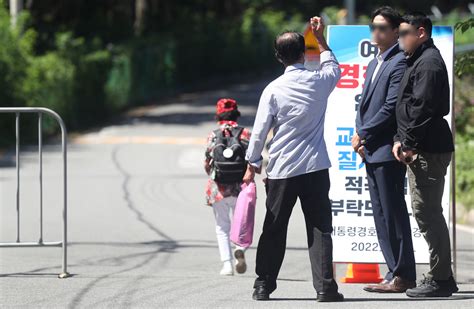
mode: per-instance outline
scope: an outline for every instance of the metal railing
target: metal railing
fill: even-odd
[[[0,107],[0,113],[8,113],[15,114],[16,148],[16,242],[1,242],[0,247],[43,247],[50,246],[62,247],[62,268],[61,273],[57,276],[60,278],[66,278],[70,275],[67,271],[67,131],[63,120],[57,113],[49,109],[40,107],[36,108],[23,107],[19,108]],[[20,113],[34,113],[38,114],[38,155],[39,173],[38,177],[39,187],[39,217],[40,221],[39,230],[39,238],[37,242],[22,242],[20,239],[20,152]],[[61,132],[63,175],[63,201],[62,224],[62,241],[49,242],[43,241],[43,157],[42,122],[44,114],[50,116],[56,120],[61,128]]]

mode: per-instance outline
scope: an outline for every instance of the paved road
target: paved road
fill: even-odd
[[[60,269],[60,250],[56,248],[16,248],[0,249],[0,307],[68,307],[72,308],[133,307],[151,308],[156,307],[316,307],[312,284],[301,211],[296,209],[290,223],[287,252],[277,289],[273,296],[274,301],[262,303],[251,301],[255,252],[254,247],[248,252],[249,270],[246,274],[232,277],[219,277],[220,264],[215,239],[212,210],[204,205],[203,189],[206,179],[202,168],[203,142],[207,132],[213,128],[214,103],[218,97],[231,96],[239,100],[243,114],[242,124],[251,126],[256,108],[256,103],[264,84],[259,82],[208,92],[185,94],[170,100],[166,106],[142,108],[134,111],[112,125],[75,137],[71,143],[69,155],[69,240],[69,269],[74,277],[63,280],[55,278]],[[341,284],[341,289],[348,301],[343,304],[318,304],[317,307],[390,308],[410,306],[417,308],[472,308],[474,304],[474,256],[473,233],[459,230],[459,276],[461,292],[449,299],[412,301],[403,295],[376,295],[362,292],[362,286]],[[36,241],[38,236],[37,170],[35,147],[23,147],[21,178],[22,226],[22,240]],[[45,148],[45,240],[55,240],[60,238],[60,182],[59,147],[52,145]],[[15,240],[14,173],[11,150],[2,156],[3,166],[0,170],[0,237],[2,241]],[[260,231],[264,213],[264,193],[259,185],[256,221],[256,232]],[[337,278],[343,277],[346,265],[337,265]],[[419,276],[427,267],[419,265]]]

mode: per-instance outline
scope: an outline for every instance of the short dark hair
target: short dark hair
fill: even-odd
[[[374,18],[379,15],[383,16],[389,22],[393,29],[394,28],[398,28],[402,20],[401,14],[390,6],[383,6],[373,11],[372,15],[371,16],[371,20],[373,23]]]
[[[304,37],[301,33],[294,31],[285,31],[277,36],[274,43],[275,55],[279,61],[286,65],[290,65],[296,63],[300,59],[302,55],[305,51],[305,42]]]
[[[421,12],[410,12],[412,13],[408,13],[403,16],[402,21],[411,25],[418,28],[421,27],[425,28],[425,29],[429,38],[432,34],[432,27],[433,27],[431,19],[425,14]]]
[[[218,121],[237,121],[238,119],[241,115],[240,111],[236,109],[233,110],[219,114],[216,115],[215,118]]]

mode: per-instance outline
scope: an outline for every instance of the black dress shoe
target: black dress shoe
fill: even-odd
[[[320,302],[341,302],[345,299],[344,298],[343,294],[337,292],[333,292],[331,293],[317,293],[317,301]]]
[[[255,288],[252,296],[253,299],[259,301],[265,300],[269,300],[269,295],[268,291],[265,287],[261,286],[259,286]]]

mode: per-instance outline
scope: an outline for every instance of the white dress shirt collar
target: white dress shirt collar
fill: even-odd
[[[377,64],[372,75],[371,82],[375,82],[374,81],[380,68],[382,64],[385,60],[386,58],[391,52],[394,48],[398,46],[398,42],[385,51],[381,54],[380,55],[380,50],[376,57],[377,63]]]
[[[390,52],[397,46],[398,46],[399,43],[398,42],[391,47],[381,54],[380,53],[380,49],[379,52],[377,55],[377,60],[380,62],[384,61]]]

